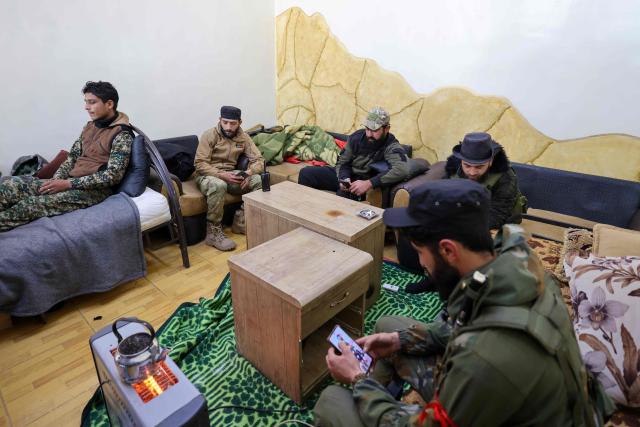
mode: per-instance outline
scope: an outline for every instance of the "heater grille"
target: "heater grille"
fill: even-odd
[[[178,378],[166,364],[163,360],[156,364],[156,371],[145,379],[131,385],[133,388],[144,403],[147,403],[165,391],[172,386],[178,383]]]

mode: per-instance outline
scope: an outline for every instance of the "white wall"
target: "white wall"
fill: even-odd
[[[235,105],[243,109],[244,125],[249,126],[259,122],[268,125],[275,124],[274,0],[207,1],[187,0],[180,2],[168,0],[111,0],[99,3],[82,0],[49,1],[45,0],[3,0],[0,4],[0,151],[0,170],[7,176],[14,160],[20,155],[39,153],[50,160],[60,149],[69,149],[89,118],[83,108],[82,87],[87,80],[104,80],[112,82],[119,91],[120,99],[119,110],[127,113],[132,121],[153,139],[200,133],[216,124],[221,104]]]
[[[275,0],[276,16],[291,6],[301,7],[307,14],[318,12],[325,17],[332,31],[352,54],[373,59],[386,69],[399,71],[418,93],[429,93],[440,86],[462,86],[484,95],[506,96],[537,129],[554,138],[571,138],[603,133],[617,132],[640,135],[639,102],[640,96],[640,1],[630,0],[603,1],[598,0],[423,0],[390,2],[386,0]]]

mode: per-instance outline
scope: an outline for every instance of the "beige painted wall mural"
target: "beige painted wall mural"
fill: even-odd
[[[290,8],[276,18],[277,116],[279,124],[313,124],[335,132],[350,133],[358,129],[367,110],[376,105],[382,105],[391,115],[391,130],[402,143],[413,145],[416,155],[432,162],[445,159],[450,153],[451,149],[468,131],[487,131],[502,144],[513,161],[561,169],[636,181],[640,180],[640,138],[622,134],[609,134],[559,141],[538,132],[504,97],[478,95],[464,88],[446,87],[429,94],[417,94],[400,74],[380,68],[374,60],[352,56],[330,31],[324,17],[318,13],[308,17],[300,8]]]

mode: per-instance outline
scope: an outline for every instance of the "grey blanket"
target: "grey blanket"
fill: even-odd
[[[120,284],[145,276],[146,270],[138,210],[133,201],[125,194],[117,194],[94,206],[51,218],[43,218],[6,232],[0,232],[0,310],[15,316],[28,316],[42,314],[59,302],[81,294],[107,291]]]

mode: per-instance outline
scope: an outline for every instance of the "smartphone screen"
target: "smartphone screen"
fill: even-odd
[[[366,374],[369,370],[373,361],[370,355],[364,352],[362,348],[337,324],[328,338],[329,342],[338,350],[340,350],[339,342],[345,342],[350,347],[352,352],[360,363],[360,368]]]

